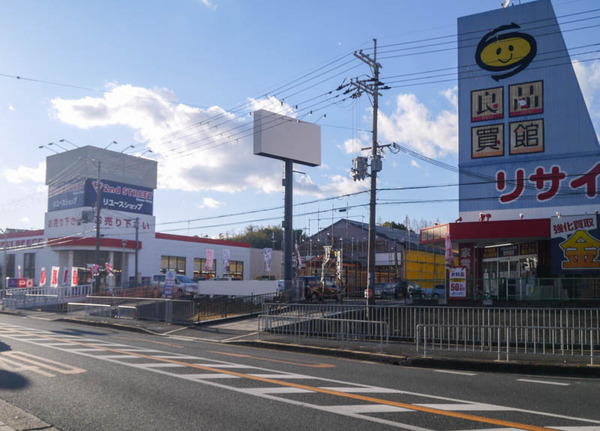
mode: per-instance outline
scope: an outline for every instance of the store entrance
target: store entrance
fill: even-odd
[[[507,258],[485,259],[483,262],[484,294],[489,298],[501,300],[512,300],[516,299],[521,300],[526,299],[529,295],[537,265],[537,256],[518,256]]]

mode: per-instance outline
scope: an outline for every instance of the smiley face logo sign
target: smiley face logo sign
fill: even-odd
[[[518,24],[513,23],[498,27],[485,35],[480,41],[477,47],[475,57],[477,63],[482,69],[494,72],[505,72],[491,76],[496,81],[515,75],[524,69],[531,63],[537,52],[537,45],[535,39],[529,34],[513,31],[520,28]]]

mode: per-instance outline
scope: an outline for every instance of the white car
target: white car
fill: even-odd
[[[190,296],[188,295],[197,296],[199,293],[199,287],[197,282],[195,282],[190,278],[183,275],[176,274],[175,279],[175,283],[173,287],[172,296],[174,298],[178,298],[184,296]],[[159,291],[162,297],[166,277],[165,274],[159,274],[153,276],[152,284],[159,286]]]

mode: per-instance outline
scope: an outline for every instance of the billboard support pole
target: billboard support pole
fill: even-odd
[[[292,211],[293,207],[293,162],[287,158],[285,161],[285,169],[284,184],[285,188],[284,197],[284,287],[287,292],[291,292],[293,278],[292,273],[292,261],[293,239],[293,215]],[[294,292],[293,297],[296,298],[296,292]]]
[[[97,161],[97,172],[96,195],[96,238],[95,259],[95,263],[98,267],[98,274],[95,278],[94,294],[98,294],[100,286],[100,277],[99,273],[100,259],[100,212],[101,198],[100,194],[101,192],[100,179],[101,165],[101,161]]]

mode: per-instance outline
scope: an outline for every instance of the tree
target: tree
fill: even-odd
[[[407,228],[404,224],[395,222],[393,221],[387,221],[382,224],[383,227],[402,230],[407,230]]]
[[[233,241],[247,242],[250,243],[253,248],[272,248],[276,250],[282,250],[283,235],[283,231],[281,227],[275,226],[273,227],[269,226],[265,228],[263,227],[256,227],[251,225],[246,227],[245,231],[240,234],[234,235],[228,238]]]

